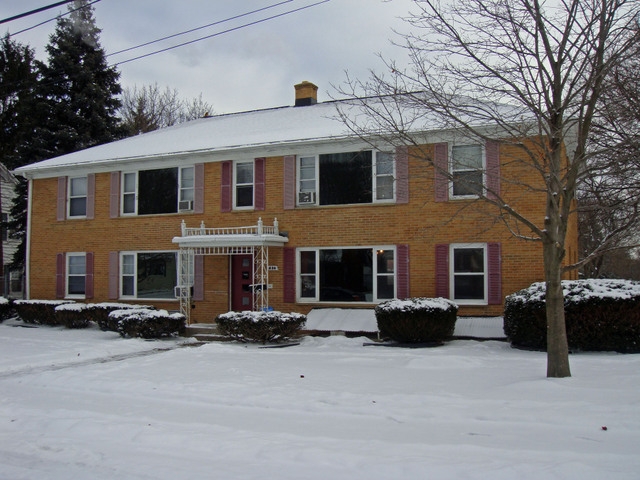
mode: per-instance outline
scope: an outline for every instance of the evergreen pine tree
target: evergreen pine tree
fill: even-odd
[[[40,94],[47,112],[47,120],[41,127],[40,138],[41,144],[33,160],[37,160],[65,154],[112,141],[123,136],[117,112],[121,104],[118,96],[121,92],[118,70],[107,65],[105,53],[99,42],[100,29],[96,25],[92,7],[87,0],[75,0],[69,7],[71,14],[67,17],[59,17],[55,29],[46,48],[48,56],[47,63],[38,62],[41,75]]]
[[[37,78],[34,61],[34,52],[30,47],[21,45],[6,35],[0,42],[0,162],[10,170],[29,163],[31,159],[25,158],[21,155],[22,147],[32,138],[34,129],[33,97]]]

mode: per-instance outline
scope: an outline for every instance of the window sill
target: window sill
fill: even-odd
[[[480,306],[478,307],[486,306],[488,305],[488,301],[483,299],[484,300],[464,300],[452,299],[450,300],[454,302],[460,306]]]

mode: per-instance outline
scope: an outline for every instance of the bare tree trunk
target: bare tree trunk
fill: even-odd
[[[561,284],[562,266],[562,251],[555,242],[545,242],[543,249],[546,283],[547,352],[547,377],[562,378],[571,376],[569,361],[568,343],[565,324],[564,301],[563,289]]]

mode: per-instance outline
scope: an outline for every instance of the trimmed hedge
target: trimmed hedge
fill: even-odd
[[[74,329],[85,328],[89,326],[88,305],[81,303],[69,303],[65,304],[59,305],[54,308],[57,323],[66,327]]]
[[[623,353],[640,353],[640,282],[624,280],[590,280],[563,281],[565,318],[569,347],[574,350],[591,351],[615,351]],[[541,350],[546,350],[547,345],[546,332],[545,284],[541,282],[506,297],[504,317],[504,331],[513,346]]]
[[[14,303],[14,307],[17,314],[25,323],[36,324],[40,324],[54,326],[59,325],[55,312],[55,308],[61,305],[75,303],[70,300],[16,300]]]
[[[129,309],[112,311],[109,315],[110,319],[117,322],[117,330],[121,336],[137,337],[147,339],[154,339],[176,335],[183,333],[186,327],[185,315],[178,313],[169,314],[166,310],[155,310],[143,308],[141,309]]]
[[[219,315],[215,318],[220,333],[237,341],[258,343],[279,342],[297,336],[300,330],[306,322],[306,316],[298,313],[284,313],[276,311],[262,312],[242,311],[244,312],[230,312]]]
[[[88,313],[90,320],[96,322],[99,328],[104,331],[108,331],[119,332],[118,325],[118,318],[111,318],[110,313],[117,310],[142,309],[151,310],[156,309],[152,306],[127,304],[123,303],[118,303],[104,302],[106,303],[90,304],[88,306]]]
[[[451,338],[454,332],[457,316],[458,306],[449,300],[442,298],[422,298],[418,297],[404,300],[392,300],[384,302],[376,306],[375,313],[378,327],[381,337],[388,338],[401,343],[441,343]]]
[[[4,297],[0,297],[0,323],[7,319],[13,317],[14,313],[13,301]]]

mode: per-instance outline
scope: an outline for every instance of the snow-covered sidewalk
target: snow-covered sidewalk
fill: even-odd
[[[311,331],[338,332],[361,332],[371,334],[378,332],[374,309],[355,309],[325,308],[323,309],[312,309],[308,315],[305,329]],[[461,338],[492,339],[506,339],[503,329],[503,317],[458,317],[455,325],[454,337]]]
[[[6,321],[0,328],[0,479],[155,479],[351,479],[427,478],[432,479],[614,479],[638,479],[640,431],[640,356],[608,353],[572,354],[572,379],[545,379],[546,354],[512,349],[507,342],[455,340],[441,347],[416,349],[363,347],[364,338],[304,338],[298,346],[273,350],[232,343],[214,343],[184,348],[185,339],[158,341],[127,339],[93,328],[78,331],[47,327],[27,328]]]

